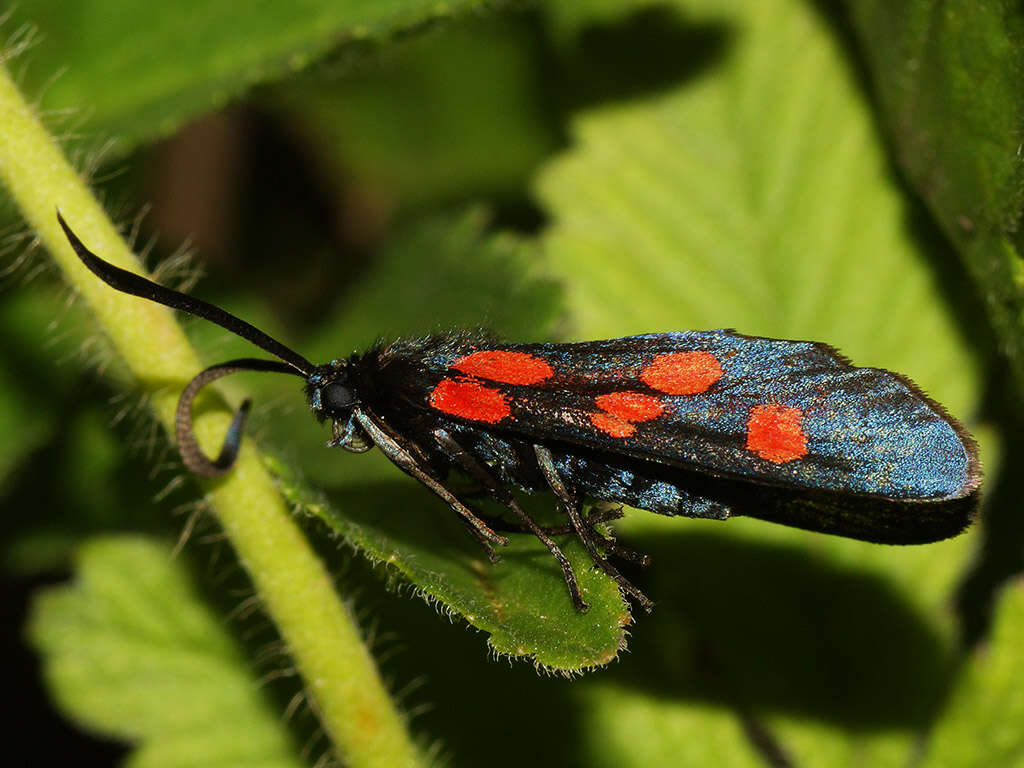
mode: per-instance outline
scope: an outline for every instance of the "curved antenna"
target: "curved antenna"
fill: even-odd
[[[290,365],[281,361],[245,358],[228,361],[209,367],[195,376],[181,393],[177,406],[175,420],[175,432],[181,458],[187,469],[200,476],[213,477],[225,474],[235,462],[241,444],[242,431],[251,401],[246,399],[235,414],[227,432],[219,456],[211,461],[201,450],[196,440],[192,415],[192,404],[201,389],[210,382],[238,371],[269,371],[296,374]]]
[[[250,324],[222,309],[192,296],[164,287],[143,277],[108,263],[89,251],[68,225],[58,210],[57,219],[73,249],[87,268],[109,285],[119,291],[144,298],[208,320],[256,345],[279,358],[304,377],[311,375],[314,367],[308,360]],[[270,370],[260,368],[252,370]]]

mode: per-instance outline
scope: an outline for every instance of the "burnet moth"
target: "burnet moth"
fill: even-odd
[[[74,250],[88,268],[113,288],[210,320],[279,359],[235,359],[200,371],[180,394],[175,433],[185,467],[201,476],[216,476],[230,469],[238,452],[248,401],[239,409],[217,460],[202,454],[193,435],[191,405],[201,387],[236,370],[270,371],[301,376],[313,416],[332,425],[330,445],[359,453],[377,446],[393,463],[441,498],[459,515],[493,561],[506,539],[446,483],[453,471],[465,476],[539,538],[561,566],[571,599],[580,612],[587,609],[572,568],[555,541],[519,504],[512,490],[552,492],[566,512],[569,525],[596,564],[647,611],[653,604],[607,560],[610,553],[646,559],[619,547],[596,524],[618,516],[618,511],[583,515],[584,499],[609,501],[665,515],[721,519],[744,515],[800,528],[881,543],[908,544],[937,541],[960,533],[970,522],[982,476],[975,443],[963,427],[905,377],[884,370],[856,367],[827,344],[746,336],[729,330],[662,333],[580,343],[510,344],[480,332],[456,332],[401,340],[317,366],[251,325],[220,308],[104,262],[85,247],[58,213],[59,221]]]

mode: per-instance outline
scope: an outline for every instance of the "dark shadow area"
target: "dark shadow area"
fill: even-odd
[[[479,556],[481,550],[458,516],[425,487],[406,482],[396,467],[398,475],[394,481],[356,483],[336,490],[322,489],[330,500],[344,511],[345,518],[361,526],[373,529],[401,544],[427,548],[452,557]],[[446,484],[458,494],[460,499],[487,519],[506,522],[505,533],[515,521],[505,508],[474,493],[470,485],[453,476]],[[553,497],[545,493],[518,496],[522,507],[542,526],[563,525],[567,519],[559,512]]]
[[[16,755],[31,756],[30,762],[35,765],[74,765],[84,767],[117,765],[129,754],[130,748],[123,743],[106,739],[78,728],[58,712],[44,683],[39,657],[25,644],[24,635],[30,600],[38,590],[59,584],[67,575],[52,573],[18,577],[7,574],[0,581],[0,605],[3,609],[0,648],[5,662],[6,682],[9,693],[9,703],[17,707],[16,721],[12,721],[6,745],[15,762],[20,760]]]
[[[53,481],[54,468],[64,468],[75,464],[74,450],[81,447],[80,433],[86,430],[81,412],[90,406],[101,410],[106,404],[95,401],[69,408],[61,421],[69,441],[56,440],[48,443],[26,460],[4,492],[4,518],[0,536],[8,544],[22,537],[50,539],[51,553],[56,553],[84,536],[127,530],[165,534],[168,530],[171,511],[183,498],[153,500],[160,485],[170,480],[169,476],[154,478],[152,467],[139,449],[113,464],[99,463],[87,466],[97,474]],[[128,513],[125,508],[111,505],[112,499],[137,498],[140,503]],[[89,495],[75,496],[76,492],[85,492]]]
[[[491,216],[488,225],[488,231],[495,233],[512,231],[525,236],[536,236],[549,224],[549,219],[544,209],[534,201],[524,197],[494,200],[490,207]]]
[[[589,26],[583,29],[568,55],[552,71],[562,70],[563,84],[557,101],[570,109],[584,109],[603,104],[648,96],[678,86],[684,81],[714,67],[727,53],[732,37],[732,30],[724,24],[692,24],[677,9],[668,5],[644,8],[613,24]]]
[[[956,594],[956,609],[961,618],[963,645],[969,648],[984,640],[988,633],[993,617],[992,612],[999,592],[1007,581],[1020,573],[1024,567],[1024,517],[1021,513],[1021,499],[1024,495],[1024,476],[1016,469],[1024,464],[1024,443],[1013,437],[1021,435],[1024,428],[1017,414],[1012,412],[1014,400],[1010,391],[1013,386],[1009,371],[1002,367],[1002,375],[993,380],[1002,384],[992,388],[1004,390],[1003,395],[994,399],[1003,405],[994,405],[989,417],[996,423],[1006,425],[1004,451],[1000,459],[1002,471],[989,481],[981,523],[983,527],[982,548]]]
[[[153,417],[142,406],[142,393],[117,394],[95,374],[84,372],[78,363],[87,342],[80,340],[75,331],[64,331],[50,339],[45,333],[27,340],[11,320],[0,337],[0,359],[8,370],[17,374],[20,408],[47,416],[46,437],[20,457],[14,469],[2,479],[3,516],[0,520],[0,543],[4,554],[17,562],[5,563],[9,571],[29,573],[59,570],[68,564],[62,559],[78,540],[87,535],[124,530],[165,533],[177,523],[167,524],[173,509],[186,498],[182,495],[154,499],[161,486],[171,478],[153,469],[161,450],[172,454],[157,431],[157,449],[144,440]],[[123,504],[125,498],[138,501],[130,506]],[[61,319],[66,323],[74,323],[74,317]]]
[[[340,510],[346,524],[354,524],[365,530],[386,537],[398,547],[428,551],[434,555],[464,563],[467,572],[473,570],[470,561],[482,555],[482,550],[456,514],[423,486],[406,484],[400,477],[393,482],[366,482],[340,489],[322,489],[335,509]]]
[[[237,107],[188,126],[153,150],[150,188],[157,202],[151,223],[165,238],[179,234],[197,243],[209,272],[208,283],[229,281],[232,291],[251,291],[273,285],[273,292],[262,291],[264,299],[292,326],[307,326],[324,313],[334,297],[360,274],[376,241],[363,241],[338,213],[346,209],[340,200],[345,180],[329,180],[321,159],[295,135],[295,129],[256,107]],[[197,211],[194,199],[217,205],[217,212]],[[357,208],[360,201],[352,199],[350,207]]]
[[[952,660],[925,618],[883,579],[817,559],[802,549],[737,540],[724,533],[687,533],[682,520],[680,533],[669,538],[639,539],[628,543],[651,555],[648,591],[657,604],[651,619],[639,619],[644,631],[633,631],[630,657],[609,673],[664,698],[696,698],[728,705],[742,712],[792,714],[858,730],[923,726],[941,705],[950,677]]]
[[[987,320],[982,298],[954,248],[938,227],[924,203],[916,194],[898,168],[892,166],[894,178],[902,190],[907,209],[906,226],[922,253],[928,254],[928,263],[933,271],[947,307],[956,320],[956,326],[964,343],[980,364],[994,371],[998,354],[996,343]],[[989,376],[987,381],[1000,381]],[[968,418],[976,414],[964,414]]]

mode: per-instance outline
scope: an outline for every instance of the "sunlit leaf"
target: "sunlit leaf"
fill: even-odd
[[[99,131],[116,138],[121,149],[133,146],[137,141],[169,133],[191,117],[222,107],[257,83],[280,79],[301,69],[344,41],[387,39],[394,31],[480,5],[479,0],[466,0],[441,6],[429,0],[363,0],[341,3],[312,0],[261,3],[258,8],[243,8],[228,0],[150,5],[124,0],[93,0],[71,4],[42,0],[19,2],[8,29],[27,23],[35,26],[44,45],[35,47],[23,86],[27,94],[41,93],[43,109],[74,111],[76,131]]]
[[[174,561],[170,548],[139,537],[95,538],[81,547],[73,583],[51,589],[37,596],[28,634],[43,659],[44,675],[59,706],[80,722],[103,735],[137,743],[129,764],[137,768],[152,766],[260,766],[278,768],[304,765],[296,757],[296,747],[278,712],[258,684],[251,665],[217,616],[200,599],[185,564]]]

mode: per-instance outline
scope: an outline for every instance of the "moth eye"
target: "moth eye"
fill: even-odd
[[[335,382],[329,384],[322,389],[322,400],[325,411],[341,411],[352,407],[356,402],[356,398],[354,392],[350,388]]]

